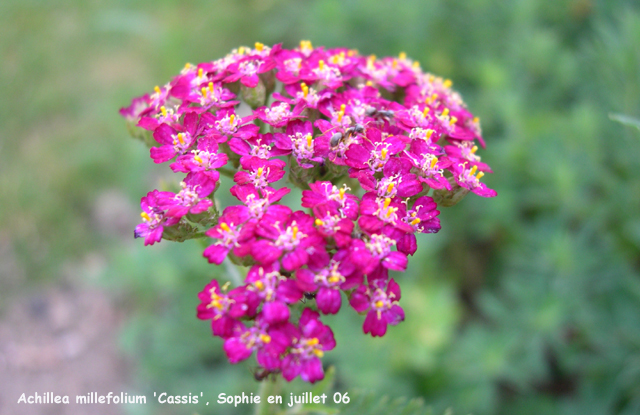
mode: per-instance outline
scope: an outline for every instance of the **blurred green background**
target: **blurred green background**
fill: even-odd
[[[185,63],[218,59],[235,46],[260,42],[294,47],[300,39],[310,39],[314,45],[345,46],[381,56],[405,52],[422,63],[423,69],[452,79],[473,112],[481,118],[487,146],[481,156],[496,171],[485,180],[500,195],[493,200],[470,195],[461,204],[441,212],[442,232],[419,239],[419,250],[400,279],[407,319],[380,340],[361,335],[361,318],[348,309],[329,319],[339,346],[324,359],[335,366],[338,391],[360,388],[392,396],[422,397],[438,413],[451,406],[455,413],[494,414],[640,414],[640,131],[609,120],[610,112],[640,117],[640,7],[636,1],[592,0],[411,0],[398,2],[365,0],[292,1],[278,0],[119,0],[3,0],[0,9],[0,314],[11,296],[53,285],[72,268],[79,276],[72,281],[98,286],[109,292],[126,316],[118,335],[119,346],[132,363],[132,388],[142,392],[165,390],[175,394],[203,391],[234,393],[256,391],[251,363],[231,367],[224,358],[219,340],[211,338],[207,324],[195,319],[196,294],[212,277],[225,271],[205,263],[197,243],[164,243],[145,248],[131,237],[139,213],[138,200],[166,176],[165,169],[154,166],[141,142],[130,139],[116,110],[175,75]],[[191,413],[189,408],[131,408],[134,413]],[[199,406],[199,414],[224,413],[230,408]]]

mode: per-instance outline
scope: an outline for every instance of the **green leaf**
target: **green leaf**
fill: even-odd
[[[632,117],[620,114],[610,113],[609,118],[614,121],[621,123],[626,126],[638,128],[636,129],[640,130],[640,120]]]
[[[391,400],[387,395],[380,398],[378,394],[371,392],[355,392],[349,404],[343,405],[339,405],[341,415],[386,415],[390,414],[397,415],[432,415],[432,409],[424,406],[424,402],[420,399],[414,399],[408,400],[405,398],[399,398]]]
[[[324,379],[313,387],[311,391],[314,396],[318,396],[324,393],[329,394],[332,389],[335,382],[335,366],[331,366],[326,370]]]
[[[332,415],[339,414],[340,410],[334,407],[330,407],[320,404],[311,404],[306,404],[302,406],[300,411],[296,413],[302,415],[313,414]]]

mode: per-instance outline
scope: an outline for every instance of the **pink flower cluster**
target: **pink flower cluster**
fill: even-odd
[[[379,336],[404,319],[399,286],[388,271],[404,271],[417,248],[416,233],[436,233],[440,228],[436,199],[447,205],[470,191],[486,198],[497,194],[479,180],[489,168],[476,153],[479,145],[484,147],[478,119],[469,112],[458,93],[451,89],[451,82],[422,71],[419,64],[402,54],[397,57],[360,56],[356,50],[315,48],[305,40],[294,50],[256,44],[254,48],[242,47],[216,61],[186,66],[171,82],[137,99],[120,112],[128,121],[151,134],[157,144],[149,150],[154,163],[170,162],[171,171],[185,175],[177,192],[154,190],[141,200],[143,222],[135,228],[135,236],[144,238],[146,245],[166,239],[180,240],[207,235],[214,241],[203,252],[210,263],[221,264],[225,259],[248,268],[244,284],[230,290],[213,279],[199,295],[198,318],[210,320],[213,334],[224,339],[224,349],[232,364],[248,358],[256,351],[258,365],[289,380],[298,376],[311,383],[323,378],[322,355],[336,346],[331,329],[320,321],[320,314],[338,314],[345,298],[353,309],[365,315],[363,333]],[[235,181],[230,193],[239,201],[219,212],[214,196],[222,173]],[[303,188],[300,211],[279,203],[291,190],[279,183],[287,173],[291,184]]]

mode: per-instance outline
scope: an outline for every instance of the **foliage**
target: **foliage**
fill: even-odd
[[[619,114],[614,114],[612,113],[608,115],[611,120],[619,122],[624,125],[637,128],[640,129],[640,120],[625,115]]]

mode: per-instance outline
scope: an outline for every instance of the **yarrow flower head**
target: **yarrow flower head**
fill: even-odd
[[[478,118],[471,114],[450,81],[422,71],[419,64],[402,53],[395,57],[361,56],[356,50],[316,48],[307,40],[291,50],[257,43],[252,47],[241,46],[219,60],[186,66],[168,83],[132,101],[131,106],[119,110],[135,135],[149,145],[152,162],[169,164],[171,171],[180,175],[172,188],[151,191],[141,200],[142,220],[133,233],[149,246],[164,239],[178,241],[194,238],[210,238],[203,255],[212,264],[244,268],[234,279],[234,289],[213,279],[198,295],[197,318],[210,321],[213,335],[224,339],[224,350],[231,364],[246,360],[255,353],[257,362],[267,373],[280,373],[288,382],[297,377],[312,383],[324,378],[322,357],[337,346],[331,328],[321,321],[322,315],[348,312],[350,308],[363,315],[363,332],[379,338],[405,319],[399,283],[388,274],[403,272],[418,247],[417,233],[437,233],[441,227],[438,207],[457,204],[469,191],[486,198],[498,195],[482,181],[491,168],[480,160],[479,149],[485,147]],[[282,182],[286,176],[290,185],[300,188],[302,197],[298,205],[289,200],[294,193]],[[226,179],[233,198],[215,196]],[[221,200],[236,200],[224,207]]]

